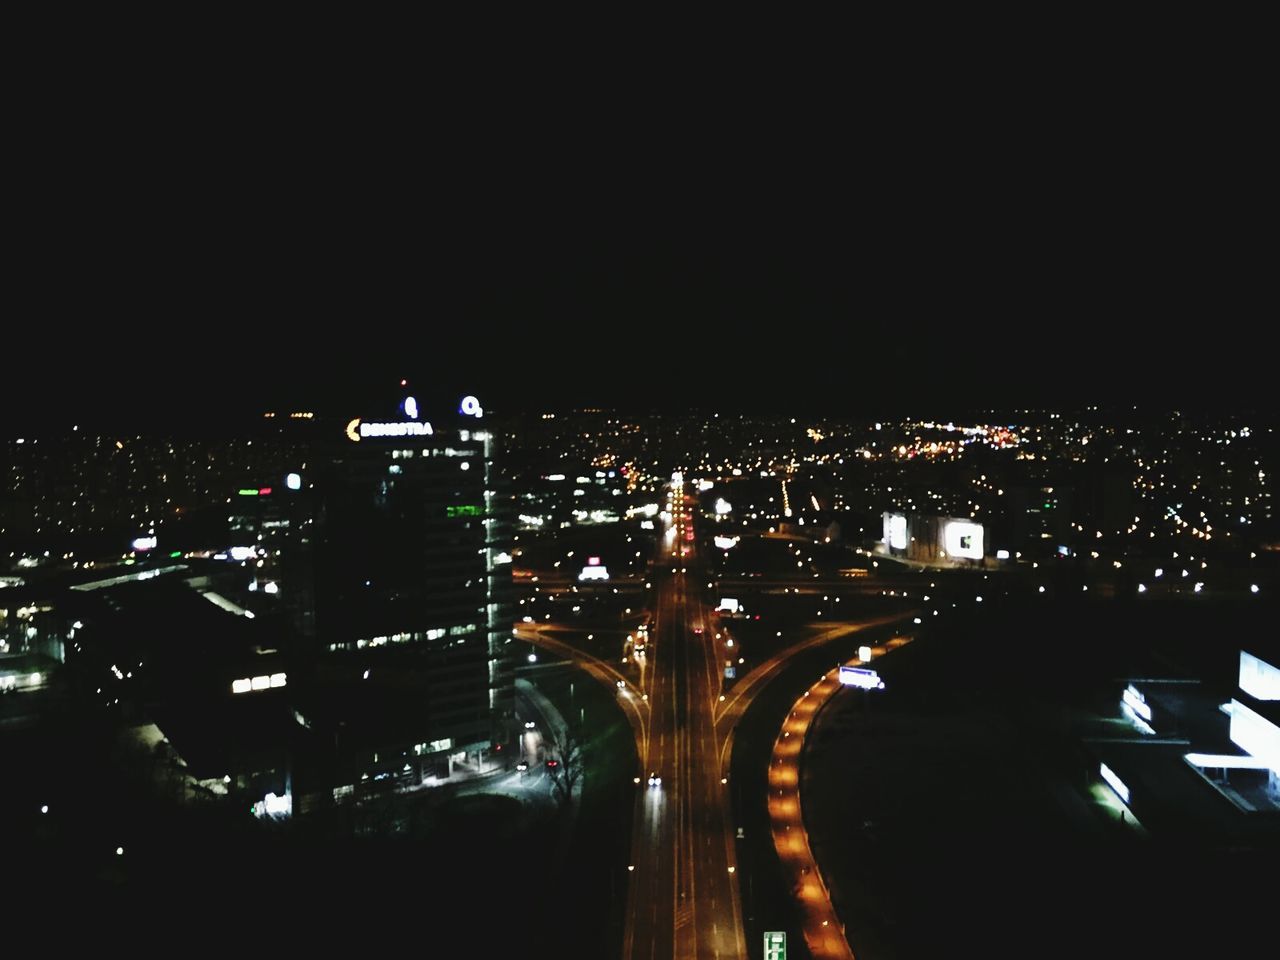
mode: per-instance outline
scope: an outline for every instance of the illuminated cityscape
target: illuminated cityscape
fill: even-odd
[[[751,70],[706,65],[686,79],[659,49],[626,73],[634,90],[517,36],[540,62],[525,66],[392,29],[371,42],[344,21],[346,41],[245,29],[210,58],[181,30],[182,48],[63,29],[11,97],[9,307],[0,340],[0,910],[10,954],[422,955],[430,960],[871,960],[1274,957],[1280,860],[1280,405],[1265,232],[1274,195],[1262,79],[1246,49],[1223,71],[1181,43],[1151,42],[1122,72],[1091,48],[945,72],[908,62],[820,77],[814,50],[796,76],[751,43]]]
[[[406,377],[378,388],[358,410],[263,411],[212,431],[107,433],[44,425],[6,441],[0,675],[9,789],[4,803],[20,865],[42,884],[73,875],[75,895],[166,897],[168,879],[206,858],[190,884],[216,903],[247,865],[279,864],[292,878],[285,900],[341,889],[352,904],[408,903],[406,890],[371,892],[359,877],[421,868],[442,924],[477,912],[450,884],[483,884],[535,937],[561,936],[567,956],[759,956],[778,934],[788,957],[921,956],[940,948],[919,912],[970,910],[956,871],[974,855],[1054,891],[1035,898],[991,877],[1020,910],[994,953],[1092,898],[1095,871],[1181,862],[1178,884],[1207,898],[1207,871],[1269,871],[1280,846],[1280,654],[1271,625],[1280,569],[1280,520],[1273,503],[1274,423],[1263,413],[1144,412],[1136,408],[1024,409],[954,420],[506,407],[478,396],[427,397]],[[562,901],[573,931],[551,920]]]

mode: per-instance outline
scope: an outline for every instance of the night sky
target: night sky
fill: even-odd
[[[443,397],[476,392],[495,410],[537,410],[596,404],[626,409],[950,414],[981,407],[1071,407],[1096,402],[1200,409],[1277,408],[1272,356],[1260,339],[1275,315],[1258,189],[1268,167],[1245,103],[1216,103],[1199,94],[1158,104],[1115,103],[1100,87],[1029,106],[1015,97],[960,109],[940,91],[927,112],[879,110],[854,122],[815,103],[729,103],[704,92],[668,115],[635,92],[623,101],[547,102],[508,88],[458,96],[371,95],[368,87],[299,91],[277,78],[265,89],[248,79],[199,85],[183,100],[138,75],[133,98],[111,99],[95,90],[64,91],[63,112],[26,117],[21,182],[0,388],[10,429],[87,420],[124,426],[159,416],[215,421],[278,406],[346,413],[403,376]]]

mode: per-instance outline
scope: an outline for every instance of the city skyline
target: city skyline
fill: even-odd
[[[1155,910],[1238,906],[1274,861],[1280,790],[1274,619],[1279,529],[1273,497],[1274,427],[1259,417],[1135,416],[1130,408],[989,418],[673,414],[629,415],[597,410],[505,416],[484,390],[464,394],[381,377],[340,412],[188,410],[155,432],[64,428],[8,441],[0,506],[0,766],[10,778],[0,809],[23,890],[86,907],[113,891],[151,903],[196,902],[210,919],[232,911],[262,871],[281,878],[272,901],[290,908],[327,902],[333,928],[366,930],[377,910],[414,916],[466,955],[511,955],[487,930],[497,905],[505,924],[582,960],[748,957],[785,941],[788,957],[902,959],[944,954],[963,923],[998,898],[1007,915],[981,932],[985,956],[1018,956],[1046,930],[1083,950],[1100,936],[1151,942]],[[1114,875],[1162,878],[1114,898]]]

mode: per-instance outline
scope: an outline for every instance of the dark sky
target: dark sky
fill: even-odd
[[[103,93],[88,87],[63,92],[19,122],[21,173],[0,388],[11,424],[83,418],[128,421],[175,407],[212,420],[278,405],[346,411],[373,387],[405,377],[444,396],[472,391],[509,410],[595,403],[633,409],[947,412],[973,406],[1069,406],[1098,401],[1209,408],[1277,407],[1264,331],[1274,324],[1270,145],[1243,102],[1229,105],[1188,88],[1138,100],[1096,88],[970,101],[939,89],[835,113],[828,102],[767,102],[721,90],[660,103],[642,94],[539,98],[516,87],[411,95],[373,86],[306,88],[279,76],[185,86],[181,97],[141,73]]]

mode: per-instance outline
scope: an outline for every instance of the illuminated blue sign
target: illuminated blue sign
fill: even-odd
[[[876,671],[870,669],[847,666],[841,666],[839,672],[839,680],[841,684],[860,687],[864,689],[884,689],[885,685]]]

